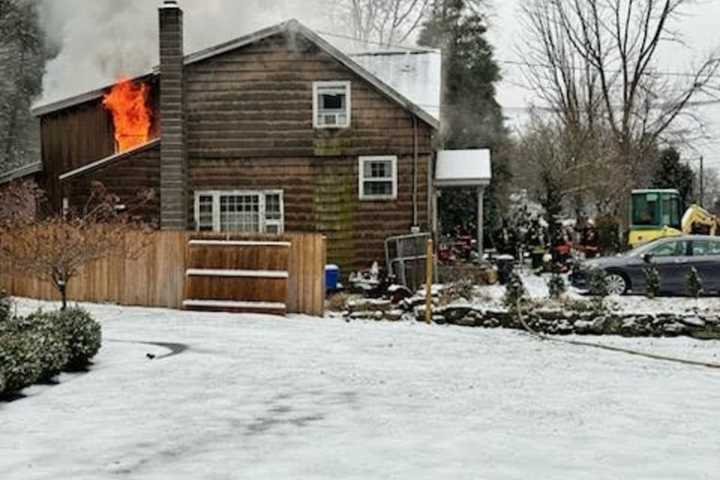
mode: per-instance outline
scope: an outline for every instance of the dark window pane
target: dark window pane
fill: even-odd
[[[393,193],[393,186],[392,182],[364,182],[364,194],[367,196],[391,196]]]
[[[642,226],[656,226],[660,224],[659,211],[659,194],[655,193],[648,193],[646,194],[635,194],[632,199],[633,211],[633,217],[632,221],[633,225]]]
[[[329,94],[321,94],[320,99],[320,106],[321,110],[344,110],[346,102],[346,94]]]

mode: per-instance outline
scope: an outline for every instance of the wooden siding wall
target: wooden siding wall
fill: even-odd
[[[109,258],[97,262],[90,266],[69,284],[69,298],[74,302],[113,303],[131,306],[159,307],[180,309],[184,300],[187,263],[187,243],[191,237],[198,238],[198,234],[183,232],[155,232],[153,240],[140,259],[132,260]],[[325,238],[316,234],[298,234],[269,237],[274,241],[278,240],[291,242],[288,288],[288,312],[295,313],[322,316],[324,312],[325,279],[324,268],[326,261]],[[15,272],[9,262],[0,262],[0,288],[15,296],[58,301],[58,295],[49,283],[28,276],[21,272]],[[268,240],[266,236],[234,236],[230,238],[254,240]],[[200,235],[204,237],[214,238],[214,235]],[[133,242],[130,236],[127,241]]]
[[[105,166],[62,182],[62,190],[69,199],[71,207],[75,209],[81,209],[87,203],[93,182],[99,181],[111,192],[119,197],[120,203],[126,205],[130,210],[131,214],[140,216],[147,222],[159,226],[160,204],[160,146],[156,146],[133,154],[113,162]],[[151,201],[139,205],[138,193],[149,190],[153,191],[154,195]]]
[[[44,187],[53,210],[60,211],[62,195],[58,176],[112,155],[115,153],[114,129],[111,114],[102,106],[102,98],[98,98],[79,105],[47,114],[41,117],[41,153],[44,170]],[[150,85],[150,104],[152,111],[156,113],[159,93],[156,79],[144,78]],[[157,119],[155,114],[151,131],[151,137],[156,137],[158,129]]]
[[[301,37],[278,35],[247,47],[227,53],[187,67],[187,146],[193,190],[232,189],[283,189],[286,231],[318,231],[328,236],[328,261],[341,265],[343,271],[369,267],[372,261],[384,259],[384,238],[410,232],[413,223],[412,192],[414,136],[412,115],[326,53]],[[313,81],[352,81],[352,128],[340,130],[317,130],[313,128]],[[398,155],[399,196],[397,201],[360,202],[358,188],[358,158],[362,155]],[[418,121],[418,212],[420,225],[427,228],[427,169],[432,157],[432,128]],[[194,199],[191,193],[188,208],[192,212]]]

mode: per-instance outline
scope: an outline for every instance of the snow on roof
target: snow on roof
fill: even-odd
[[[464,186],[485,186],[489,184],[492,177],[491,168],[491,150],[483,149],[481,150],[444,150],[438,152],[435,183],[439,186],[445,186],[450,187],[455,186],[459,187]]]
[[[367,52],[350,55],[354,60],[371,73],[396,90],[436,119],[440,117],[442,58],[440,50],[430,49],[421,49],[409,51],[387,51]]]

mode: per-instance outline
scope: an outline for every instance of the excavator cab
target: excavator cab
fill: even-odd
[[[630,214],[631,224],[629,239],[629,244],[633,248],[641,244],[663,237],[682,234],[682,221],[680,193],[676,190],[636,190],[632,192],[631,210]]]

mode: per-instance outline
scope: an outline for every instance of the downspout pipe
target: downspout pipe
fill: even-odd
[[[418,202],[418,187],[419,157],[418,120],[417,116],[413,115],[413,137],[414,135],[413,144],[413,226],[414,231],[419,227]]]

